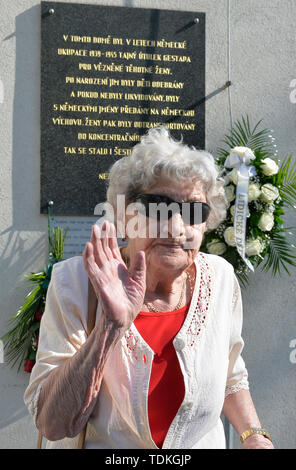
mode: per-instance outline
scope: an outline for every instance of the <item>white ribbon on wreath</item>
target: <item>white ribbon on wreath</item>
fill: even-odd
[[[235,205],[234,224],[234,238],[236,245],[237,251],[251,271],[254,271],[254,267],[245,254],[246,230],[246,223],[248,207],[249,178],[256,175],[256,170],[254,166],[250,165],[251,161],[256,158],[252,150],[246,147],[234,147],[224,162],[224,167],[230,169],[237,168],[237,181]]]

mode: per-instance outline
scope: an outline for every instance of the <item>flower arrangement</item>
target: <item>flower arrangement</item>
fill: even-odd
[[[13,366],[17,363],[19,363],[18,371],[23,364],[24,370],[30,373],[35,363],[36,354],[38,345],[40,322],[44,311],[45,305],[46,295],[51,276],[52,269],[54,264],[62,260],[64,244],[68,229],[63,234],[63,230],[58,226],[52,229],[48,226],[49,252],[49,258],[48,263],[44,271],[36,273],[31,273],[25,276],[29,283],[31,290],[27,295],[23,304],[9,321],[11,328],[2,338],[4,345],[4,349],[8,352],[5,356],[5,361]]]
[[[202,251],[222,256],[232,264],[236,274],[245,288],[248,282],[248,275],[264,261],[263,270],[267,271],[271,269],[274,276],[281,273],[281,267],[290,275],[287,265],[296,266],[296,254],[294,244],[288,240],[287,235],[294,235],[291,231],[294,227],[285,227],[283,218],[287,207],[296,208],[296,164],[292,160],[292,155],[286,157],[282,163],[279,159],[272,130],[266,129],[259,130],[260,120],[252,130],[248,116],[236,122],[231,131],[223,140],[227,148],[219,148],[216,162],[220,170],[220,175],[225,181],[224,189],[228,205],[226,218],[216,229],[205,233],[201,249]],[[240,203],[243,199],[244,192],[240,189],[244,184],[246,194],[245,217],[240,217]],[[238,233],[243,233],[243,251],[238,244]],[[245,225],[244,230],[239,230],[242,226],[242,220]]]

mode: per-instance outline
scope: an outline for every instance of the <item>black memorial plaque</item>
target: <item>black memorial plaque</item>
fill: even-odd
[[[56,214],[93,215],[96,204],[105,200],[109,168],[115,161],[126,156],[149,128],[165,124],[175,138],[183,137],[185,142],[198,148],[204,148],[205,132],[205,13],[50,2],[41,2],[41,213],[47,213],[48,201],[53,200]]]

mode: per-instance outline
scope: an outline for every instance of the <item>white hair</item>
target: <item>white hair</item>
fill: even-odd
[[[107,192],[107,200],[116,211],[117,194],[124,194],[128,203],[138,193],[153,187],[159,179],[164,177],[173,181],[186,181],[190,184],[200,183],[206,195],[206,199],[211,208],[211,212],[207,221],[206,230],[211,230],[217,227],[226,217],[227,209],[229,205],[224,192],[224,180],[219,177],[219,170],[212,155],[206,151],[198,150],[194,147],[184,144],[182,140],[176,141],[163,125],[149,130],[134,147],[130,155],[122,158],[114,163],[110,169],[110,174]]]

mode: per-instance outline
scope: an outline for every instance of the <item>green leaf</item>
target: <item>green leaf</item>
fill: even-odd
[[[278,172],[275,176],[275,183],[279,188],[280,196],[285,204],[290,207],[295,208],[296,202],[296,161],[292,162],[292,154],[285,158],[285,159],[279,168]]]
[[[42,288],[46,289],[46,291],[49,285],[50,279],[47,279],[43,282],[42,287]]]
[[[243,271],[238,270],[235,270],[235,273],[238,278],[239,281],[241,285],[244,289],[246,289],[249,283],[249,278],[247,273]]]
[[[49,258],[46,270],[36,273],[30,273],[25,276],[26,281],[30,283],[27,287],[31,288],[30,292],[25,296],[24,302],[14,315],[9,319],[8,324],[10,328],[7,333],[3,335],[1,339],[4,343],[4,348],[6,352],[6,362],[14,367],[18,362],[18,371],[29,354],[34,354],[31,360],[35,360],[35,351],[32,352],[32,341],[36,339],[36,334],[40,326],[40,322],[36,322],[35,317],[36,313],[40,308],[44,309],[46,294],[51,277],[53,264],[62,260],[64,244],[68,229],[64,232],[60,227],[56,227],[50,234],[48,227],[49,241]]]
[[[254,239],[256,239],[259,235],[259,230],[255,227],[250,230],[253,240]]]
[[[263,120],[258,121],[252,130],[251,128],[250,121],[248,115],[246,118],[242,117],[241,122],[239,119],[235,122],[233,127],[228,135],[226,135],[223,141],[229,148],[229,150],[221,148],[218,149],[218,154],[226,158],[232,148],[236,146],[242,146],[249,147],[254,152],[260,152],[261,158],[268,156],[273,156],[274,150],[270,137],[270,129],[263,129],[259,131],[258,128]]]
[[[28,359],[33,361],[36,360],[36,351],[31,351],[29,355]]]
[[[290,275],[287,265],[290,265],[296,267],[296,251],[290,244],[282,234],[288,230],[288,228],[282,228],[274,231],[270,240],[269,249],[267,253],[266,260],[263,269],[266,272],[271,269],[273,277],[277,274],[281,275],[281,270],[282,268]]]
[[[40,327],[40,322],[36,322],[32,324],[29,329],[32,333],[33,332],[37,331]]]

